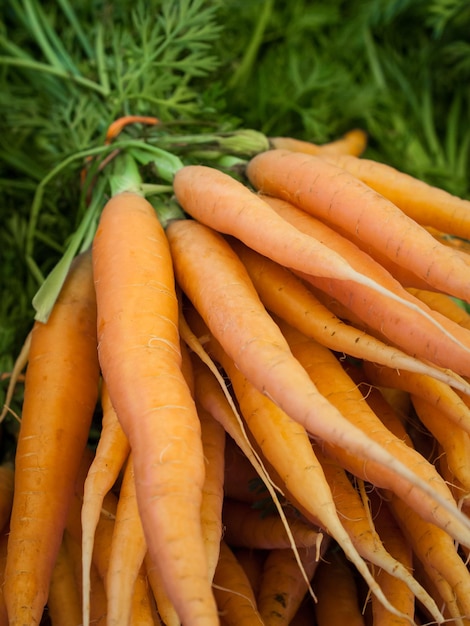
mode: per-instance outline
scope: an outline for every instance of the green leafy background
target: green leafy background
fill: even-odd
[[[105,0],[7,0],[0,21],[0,253],[1,282],[0,321],[0,373],[9,371],[34,317],[31,300],[45,276],[58,261],[83,214],[84,200],[80,185],[80,171],[84,162],[73,155],[102,146],[107,127],[114,119],[127,114],[155,115],[165,122],[189,123],[193,130],[255,128],[268,136],[289,135],[318,142],[331,141],[355,126],[367,131],[369,138],[367,154],[467,198],[470,194],[468,171],[470,140],[470,4],[462,0],[334,0],[324,1],[292,0],[173,0],[112,2]],[[39,186],[67,158],[69,164],[43,184],[40,211],[32,220],[32,205]]]

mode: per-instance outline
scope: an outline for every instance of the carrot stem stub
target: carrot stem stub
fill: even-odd
[[[99,359],[111,400],[133,452],[136,489],[139,510],[150,555],[154,565],[163,573],[167,592],[183,623],[188,626],[214,626],[219,624],[216,605],[210,585],[202,535],[200,511],[204,476],[204,462],[199,421],[194,403],[182,373],[178,328],[178,307],[171,259],[165,233],[151,205],[141,195],[125,192],[114,196],[104,208],[93,245],[93,259],[98,312]]]

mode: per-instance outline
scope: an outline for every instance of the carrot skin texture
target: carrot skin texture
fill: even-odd
[[[34,323],[29,360],[26,376],[22,419],[16,454],[15,487],[6,565],[4,593],[11,625],[39,624],[47,599],[50,579],[61,541],[74,491],[74,485],[88,437],[92,417],[98,397],[99,369],[97,354],[96,305],[90,252],[86,252],[75,259],[47,323]]]
[[[470,289],[466,278],[470,267],[463,257],[435,240],[426,230],[410,218],[391,202],[350,173],[320,157],[282,150],[269,150],[255,156],[247,165],[246,173],[253,186],[262,192],[285,199],[333,224],[338,225],[371,246],[371,250],[378,248],[393,261],[410,269],[434,287],[466,300],[470,301]]]
[[[153,562],[164,570],[168,594],[183,622],[188,625],[209,626],[218,623],[217,611],[209,580],[202,536],[200,513],[204,475],[204,463],[199,421],[192,396],[182,373],[178,318],[178,307],[171,259],[165,234],[152,206],[142,196],[125,192],[113,197],[104,208],[93,244],[93,257],[98,310],[99,359],[113,405],[134,453],[134,469],[138,504],[148,548]]]

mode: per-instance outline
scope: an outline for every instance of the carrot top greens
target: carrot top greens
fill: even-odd
[[[207,160],[233,151],[216,143],[197,147],[197,135],[219,135],[247,128],[259,131],[258,140],[271,135],[290,135],[318,142],[330,141],[355,126],[364,129],[369,135],[368,155],[463,196],[470,196],[467,176],[470,145],[470,71],[468,33],[470,9],[462,0],[380,0],[373,2],[334,0],[328,3],[269,0],[157,0],[150,10],[145,0],[123,0],[118,3],[95,0],[73,3],[69,0],[8,0],[0,19],[0,202],[3,217],[0,232],[1,301],[0,306],[0,373],[9,371],[34,315],[32,300],[44,278],[58,262],[87,211],[92,190],[97,203],[109,190],[96,184],[93,175],[112,150],[104,147],[107,129],[114,120],[125,115],[156,116],[163,127],[134,124],[123,129],[122,140],[146,142],[186,157],[188,144],[193,158]],[[87,153],[102,155],[90,164],[85,185],[80,177]],[[40,206],[34,204],[41,183]]]

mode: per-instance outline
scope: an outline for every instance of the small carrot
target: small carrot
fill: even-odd
[[[196,403],[201,425],[201,438],[203,446],[206,469],[202,495],[201,515],[204,545],[205,543],[208,562],[209,580],[212,581],[218,559],[220,543],[223,533],[222,514],[224,495],[224,473],[225,455],[224,451],[226,435],[223,426],[203,407]]]
[[[26,374],[22,419],[15,460],[15,483],[5,576],[4,593],[11,625],[39,624],[46,603],[52,570],[59,550],[81,458],[87,442],[91,421],[98,396],[99,368],[97,356],[96,317],[96,305],[90,252],[85,252],[76,258],[73,264],[47,323],[38,322],[33,326],[28,366]]]
[[[470,315],[466,309],[455,301],[456,300],[444,293],[421,289],[417,289],[409,288],[408,291],[421,300],[432,309],[437,311],[446,316],[453,321],[470,330]]]
[[[324,156],[325,155],[341,155],[345,154],[349,155],[360,156],[364,151],[367,145],[367,134],[361,129],[357,128],[349,131],[339,138],[323,144],[317,144],[291,137],[273,137],[269,138],[271,146],[276,149],[286,149],[291,151]]]
[[[316,625],[321,626],[343,626],[347,624],[351,626],[365,626],[365,620],[359,604],[359,594],[353,571],[344,555],[334,544],[327,553],[318,567],[313,581],[317,599],[315,609]]]
[[[469,541],[468,519],[457,511],[451,494],[438,495],[433,479],[432,486],[403,464],[359,428],[351,423],[338,409],[319,392],[302,365],[293,357],[290,347],[279,329],[262,305],[243,265],[223,237],[209,228],[191,220],[179,220],[170,223],[166,230],[170,245],[177,281],[222,347],[244,375],[259,391],[268,396],[293,419],[305,428],[312,437],[342,448],[362,459],[368,459],[377,463],[407,481],[409,486],[416,485],[414,490],[440,502],[435,511],[450,512],[451,518],[458,519],[464,545]]]
[[[392,601],[393,605],[399,607],[401,612],[408,617],[408,621],[402,620],[396,616],[391,614],[372,595],[371,599],[373,622],[374,626],[404,626],[415,617],[415,597],[412,591],[399,579],[384,570],[379,569],[376,574],[377,580],[384,590],[387,597]],[[374,489],[371,494],[372,506],[372,514],[377,531],[389,553],[401,563],[411,573],[413,569],[413,554],[410,544],[405,538],[385,501],[384,501]]]
[[[90,585],[89,575],[92,559],[94,535],[99,519],[104,496],[112,487],[115,483],[121,470],[124,466],[130,449],[128,440],[122,429],[110,400],[106,383],[103,381],[101,388],[102,428],[95,455],[87,474],[84,485],[83,502],[81,510],[82,538],[82,549],[83,625],[89,626],[89,607]]]
[[[108,626],[113,626],[130,623],[132,608],[132,599],[134,595],[134,587],[143,563],[147,548],[136,499],[133,453],[131,451],[126,464],[120,490],[113,531],[106,580],[106,593],[108,600],[107,622]]]
[[[334,164],[346,170],[391,201],[410,217],[417,222],[425,226],[433,226],[439,230],[459,236],[465,239],[470,239],[470,201],[459,197],[399,170],[387,164],[369,159],[359,158],[353,155],[331,155],[327,158]]]
[[[220,546],[220,555],[214,578],[214,592],[221,617],[227,626],[263,626],[263,621],[257,609],[255,596],[246,574],[228,545],[223,539]]]
[[[299,569],[290,549],[274,549],[269,551],[264,563],[259,591],[257,597],[258,609],[263,620],[265,626],[288,626],[306,595],[307,591],[304,579],[299,575]],[[300,553],[305,570],[309,578],[313,579],[321,558],[330,544],[329,538],[325,537],[318,551],[315,547],[300,549]]]
[[[414,358],[402,351],[382,342],[376,338],[343,322],[315,297],[314,293],[305,286],[303,282],[288,269],[279,265],[236,240],[228,241],[244,264],[263,304],[271,311],[308,336],[313,338],[332,350],[345,353],[355,357],[386,365],[398,369],[404,369],[430,375],[449,384],[456,384],[455,377],[420,360]]]
[[[63,538],[54,567],[50,583],[47,605],[47,611],[53,624],[60,624],[64,626],[76,626],[81,623],[81,600],[78,587],[74,575],[74,565],[69,552],[64,538]]]
[[[99,359],[112,403],[133,451],[136,490],[140,514],[151,559],[165,571],[166,590],[182,621],[188,626],[207,626],[218,623],[217,611],[209,581],[201,524],[200,510],[204,477],[204,463],[199,420],[194,402],[181,370],[180,340],[178,330],[178,303],[175,291],[172,262],[165,233],[151,204],[137,193],[123,192],[114,196],[104,207],[93,243],[93,261],[98,310]]]
[[[280,150],[268,150],[257,155],[247,164],[246,173],[253,186],[261,192],[281,197],[322,218],[359,238],[369,246],[371,256],[374,249],[378,249],[393,261],[413,271],[435,288],[470,302],[470,289],[467,278],[470,264],[464,257],[438,242],[422,227],[404,213],[398,207],[347,171],[321,157]]]

